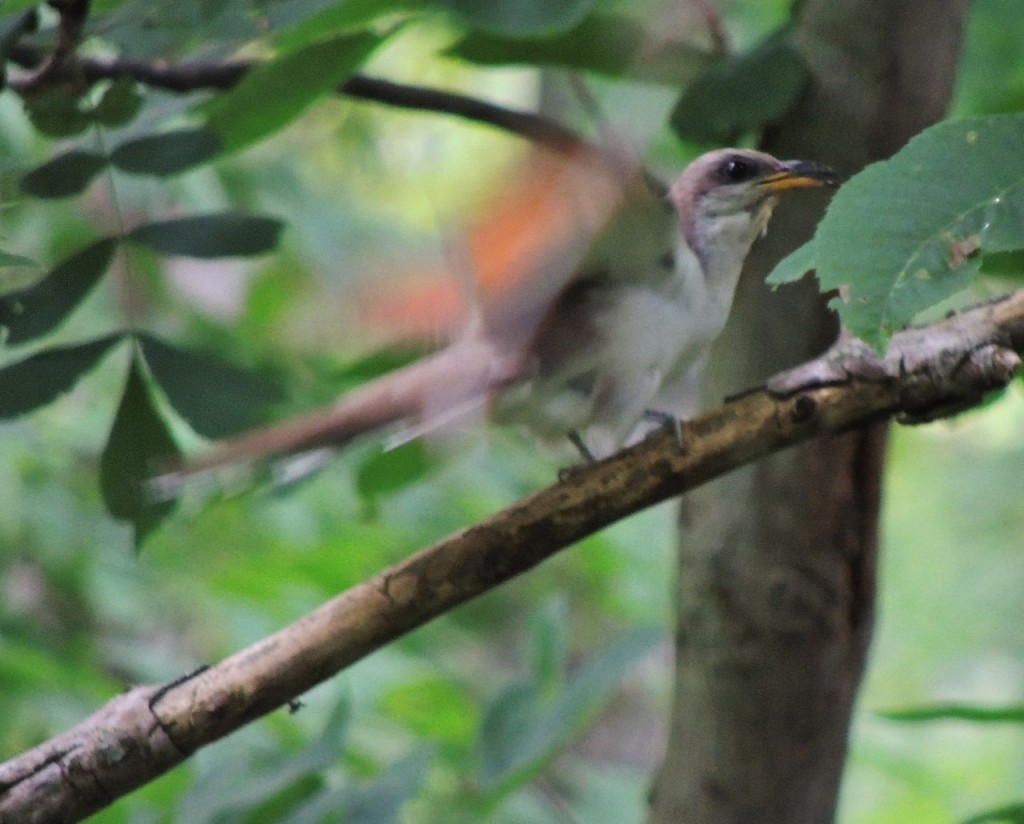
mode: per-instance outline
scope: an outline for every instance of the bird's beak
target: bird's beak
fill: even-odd
[[[765,176],[758,181],[758,185],[774,193],[796,188],[823,187],[835,187],[839,185],[840,180],[838,175],[829,167],[814,162],[797,160],[783,162],[780,169]]]

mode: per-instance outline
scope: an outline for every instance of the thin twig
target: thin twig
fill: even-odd
[[[556,149],[565,149],[580,145],[584,140],[573,131],[551,119],[534,113],[509,108],[458,93],[410,84],[403,84],[362,75],[353,75],[338,87],[338,93],[354,98],[402,108],[435,112],[485,124]],[[129,58],[98,58],[71,56],[47,71],[46,81],[55,83],[76,78],[90,85],[102,80],[128,78],[148,86],[178,93],[231,89],[259,62],[242,60],[220,63],[200,61],[173,64]],[[40,66],[47,65],[47,57],[43,51],[29,44],[20,43],[11,48],[10,57],[16,64],[33,72],[26,78],[12,78],[10,85],[16,92],[25,93],[38,89],[37,75]]]

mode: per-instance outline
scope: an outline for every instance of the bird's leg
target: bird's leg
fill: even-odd
[[[686,449],[683,434],[683,420],[679,417],[671,413],[658,410],[649,409],[644,411],[643,417],[647,420],[655,423],[672,434],[676,446],[680,453],[685,453]]]
[[[597,462],[596,457],[587,445],[578,431],[572,430],[567,433],[568,438],[572,444],[578,451],[586,464],[592,464]]]
[[[577,430],[571,430],[566,434],[569,440],[581,455],[583,462],[581,465],[575,465],[561,468],[558,473],[558,477],[559,481],[564,481],[569,478],[582,467],[596,463],[597,459],[587,445]]]

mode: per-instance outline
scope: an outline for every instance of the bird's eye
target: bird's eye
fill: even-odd
[[[730,182],[737,183],[745,181],[754,177],[757,171],[756,166],[751,162],[747,160],[733,157],[725,161],[720,168],[720,173],[724,179]]]

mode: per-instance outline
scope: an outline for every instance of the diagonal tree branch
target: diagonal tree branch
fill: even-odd
[[[882,361],[856,341],[843,340],[823,357],[771,379],[766,388],[755,389],[686,424],[684,451],[664,432],[551,486],[395,565],[333,599],[300,620],[214,666],[169,684],[138,686],[117,697],[74,728],[0,766],[0,821],[67,822],[81,819],[175,766],[197,750],[280,706],[406,632],[536,566],[550,556],[611,523],[785,447],[893,416],[923,421],[977,403],[987,392],[1005,385],[1019,367],[1024,346],[1024,294],[1023,290],[932,325],[899,333]]]
[[[239,60],[220,63],[200,61],[173,64],[128,58],[96,58],[67,54],[58,62],[52,62],[45,52],[30,44],[20,42],[11,47],[9,59],[31,73],[26,77],[10,79],[9,86],[20,93],[38,91],[42,77],[48,83],[83,83],[89,86],[101,81],[128,78],[150,87],[181,94],[195,91],[221,91],[233,88],[259,61]],[[526,139],[557,149],[565,149],[578,145],[583,139],[572,130],[551,119],[535,113],[505,107],[462,94],[416,85],[399,83],[363,75],[354,75],[338,86],[338,93],[349,97],[395,107],[444,114],[491,126]]]

